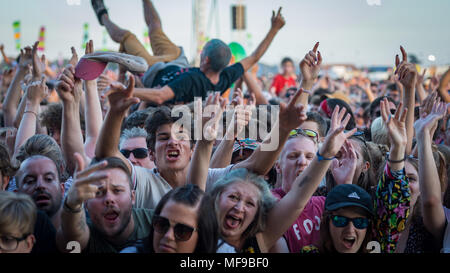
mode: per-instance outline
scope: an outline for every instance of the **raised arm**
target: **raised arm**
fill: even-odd
[[[298,101],[300,103],[304,105],[308,105],[308,98],[311,92],[315,82],[317,80],[320,69],[320,65],[322,64],[322,57],[321,52],[317,50],[319,45],[318,41],[314,46],[312,50],[308,52],[302,60],[299,65],[301,73],[300,75],[301,81],[301,87],[307,92],[303,92]]]
[[[10,60],[7,56],[4,51],[4,46],[2,43],[0,46],[0,51],[4,60],[5,63],[11,66],[12,64]]]
[[[123,160],[131,171],[132,166],[126,158],[119,152],[119,143],[122,123],[129,108],[140,101],[139,99],[133,96],[134,88],[134,77],[131,76],[129,81],[128,88],[119,83],[112,83],[108,92],[108,97],[110,108],[107,113],[105,119],[101,128],[99,138],[98,138],[95,150],[95,156],[100,158],[113,157],[117,157]]]
[[[206,102],[205,115],[209,117],[202,117],[201,104],[195,104],[197,114],[196,119],[201,119],[203,125],[202,138],[196,142],[196,144],[189,168],[187,181],[198,186],[205,191],[211,154],[214,142],[218,133],[219,123],[222,117],[222,114],[225,107],[225,100],[221,97],[219,92],[209,95]]]
[[[84,150],[87,156],[91,158],[95,157],[95,146],[100,133],[101,126],[103,121],[101,106],[98,92],[97,87],[97,80],[90,80],[85,82],[86,91],[85,94],[85,100],[86,104],[85,111],[85,125],[86,130],[85,134],[86,136],[84,146]],[[94,52],[93,43],[91,39],[86,45],[86,49],[85,54],[89,54]]]
[[[424,83],[426,71],[428,69],[423,69],[422,74],[420,75],[418,75],[416,85],[416,90],[420,103],[422,103],[425,99],[427,96],[423,83]]]
[[[211,159],[210,168],[224,168],[230,165],[232,157],[234,144],[236,138],[242,131],[248,123],[250,119],[252,114],[251,109],[243,104],[242,92],[238,88],[233,94],[233,99],[231,103],[235,108],[231,110],[233,117],[227,129],[223,138],[214,153]]]
[[[105,161],[94,165],[86,169],[83,168],[85,164],[80,154],[74,155],[77,165],[77,170],[74,176],[75,178],[73,183],[69,190],[64,202],[61,214],[61,227],[57,230],[56,241],[58,249],[63,252],[67,252],[66,247],[68,242],[75,241],[79,243],[81,250],[85,249],[88,244],[90,235],[90,231],[86,221],[86,215],[83,205],[86,200],[96,197],[96,193],[101,180],[107,178],[107,175],[101,175],[91,174],[100,169],[103,168],[107,165]]]
[[[426,228],[434,237],[438,241],[442,241],[446,222],[442,201],[441,193],[443,190],[440,185],[438,172],[436,168],[436,164],[433,157],[432,148],[432,139],[430,133],[431,129],[436,126],[438,121],[443,118],[447,111],[448,105],[446,106],[440,99],[435,100],[432,110],[430,114],[423,113],[420,119],[416,121],[415,126],[418,151],[418,156],[419,168],[418,172],[419,176],[419,182],[424,224]]]
[[[20,84],[21,82],[29,72],[30,68],[29,67],[32,62],[32,50],[29,46],[24,49],[21,49],[20,55],[20,59],[18,65],[17,70],[11,83],[8,88],[4,103],[3,104],[4,117],[5,127],[14,126],[14,120],[17,114],[17,110],[21,95],[21,88]]]
[[[397,68],[395,72],[398,75],[400,83],[404,86],[404,93],[403,104],[408,110],[406,117],[406,128],[407,136],[406,153],[411,155],[412,147],[412,142],[414,134],[414,118],[415,96],[415,88],[417,80],[417,71],[415,65],[407,62],[407,53],[401,45],[400,49],[402,53],[402,61],[400,62],[398,55],[396,55],[395,62]]]
[[[251,67],[257,63],[267,50],[278,32],[285,24],[285,20],[281,14],[281,6],[276,14],[273,10],[271,21],[271,27],[269,31],[266,36],[253,53],[249,56],[240,61],[245,71],[249,70]]]
[[[409,185],[409,181],[405,174],[404,164],[407,139],[406,120],[408,109],[403,107],[401,101],[393,117],[390,113],[389,103],[386,97],[380,104],[380,110],[383,121],[386,125],[391,145],[389,155],[382,175],[379,180],[375,194],[374,207],[376,213],[374,223],[374,236],[381,246],[382,253],[394,253],[401,238],[400,233],[405,230],[406,222],[410,212],[410,207],[411,193]]]
[[[24,113],[18,129],[14,148],[15,152],[13,159],[16,155],[16,154],[21,146],[31,137],[36,134],[36,124],[38,120],[38,116],[40,111],[40,103],[45,99],[48,94],[48,88],[45,83],[46,83],[44,75],[41,80],[32,82],[27,88],[25,100],[26,100],[26,104]]]
[[[61,132],[61,147],[67,165],[68,173],[72,174],[75,170],[75,162],[74,153],[78,151],[86,162],[86,156],[83,149],[83,141],[80,123],[80,102],[83,91],[82,90],[82,80],[75,77],[75,68],[69,63],[60,76],[59,76],[56,89],[63,105],[63,110]]]
[[[337,105],[333,112],[331,120],[331,126],[327,136],[323,144],[319,150],[318,154],[324,158],[320,160],[317,155],[309,165],[294,182],[290,191],[272,208],[267,217],[267,223],[266,228],[263,232],[264,242],[267,248],[271,248],[275,243],[289,228],[299,216],[310,199],[316,190],[331,164],[331,160],[338,152],[348,137],[352,136],[356,128],[348,132],[344,132],[345,127],[350,119],[350,114],[345,115],[346,109],[339,110]]]
[[[296,102],[304,90],[300,89],[292,96],[288,105],[281,103],[277,122],[272,125],[272,129],[270,133],[263,142],[252,154],[249,158],[235,165],[234,168],[247,168],[248,170],[260,175],[265,175],[273,166],[284,146],[289,136],[289,133],[294,129],[298,128],[306,119],[306,107],[301,104],[296,104]]]

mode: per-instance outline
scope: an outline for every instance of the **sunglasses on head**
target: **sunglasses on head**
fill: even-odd
[[[289,135],[289,137],[294,137],[300,135],[311,137],[311,138],[315,139],[316,144],[318,141],[318,133],[314,131],[309,129],[304,129],[298,128],[293,130],[292,130]]]
[[[130,154],[133,153],[134,157],[140,159],[146,158],[148,155],[148,149],[144,148],[138,148],[131,150],[121,149],[120,152],[127,158],[129,158]]]
[[[189,226],[184,224],[178,223],[173,226],[174,235],[177,241],[186,241],[190,239],[194,231],[197,231],[198,229]],[[161,234],[166,234],[169,229],[170,229],[171,225],[169,219],[165,217],[158,215],[154,215],[152,220],[152,224],[155,231]]]
[[[362,217],[354,218],[349,218],[344,216],[334,215],[330,215],[331,219],[334,226],[339,228],[346,227],[349,223],[351,221],[355,227],[355,228],[360,229],[365,229],[368,227],[369,223],[369,219],[367,218]]]

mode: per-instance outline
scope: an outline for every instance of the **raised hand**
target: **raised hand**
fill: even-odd
[[[139,98],[133,96],[135,80],[133,75],[130,75],[128,86],[126,88],[123,84],[116,82],[111,84],[106,92],[105,97],[107,95],[110,106],[110,110],[115,112],[122,113],[126,112],[133,104],[140,102]]]
[[[297,100],[303,92],[303,90],[301,87],[290,99],[289,103],[287,105],[281,101],[280,105],[279,120],[279,124],[280,130],[285,130],[288,132],[299,127],[306,119],[306,107],[301,104],[296,105]]]
[[[33,80],[35,81],[41,78],[41,77],[45,71],[46,67],[46,61],[44,53],[41,57],[41,58],[38,57],[37,50],[39,42],[37,41],[36,41],[32,49],[32,56],[33,76]]]
[[[330,169],[335,181],[336,181],[337,185],[344,184],[352,184],[353,177],[356,170],[357,162],[357,156],[354,148],[352,144],[349,140],[346,140],[340,151],[340,157],[333,160]]]
[[[219,131],[219,123],[222,117],[222,114],[224,110],[226,105],[226,101],[221,97],[219,92],[209,95],[206,101],[206,105],[202,119],[203,129],[203,135],[204,139],[208,141],[212,141],[216,139]]]
[[[429,133],[433,128],[437,126],[437,122],[445,116],[448,107],[450,107],[450,103],[445,105],[445,102],[441,102],[440,96],[433,101],[433,106],[430,113],[421,110],[421,117],[415,122],[414,126],[417,137],[422,136]]]
[[[18,65],[19,69],[26,70],[30,67],[32,63],[33,55],[31,47],[28,46],[23,49],[20,50],[20,57]]]
[[[422,74],[418,74],[417,79],[416,85],[418,86],[420,85],[424,86],[423,85],[425,79],[425,75],[427,70],[426,67],[424,70],[423,68]]]
[[[275,15],[275,11],[273,11],[271,21],[271,28],[277,30],[281,29],[285,24],[285,20],[281,13],[282,8],[281,6],[276,14]]]
[[[319,41],[314,46],[312,50],[308,52],[302,60],[299,65],[301,73],[302,87],[307,89],[311,89],[314,83],[318,76],[320,70],[320,66],[322,62],[322,57],[320,51],[318,51]]]
[[[234,125],[233,129],[233,140],[238,136],[249,122],[251,118],[252,114],[252,109],[255,105],[255,97],[252,93],[252,102],[248,105],[244,105],[243,95],[241,89],[237,88],[233,94],[233,98],[230,104],[234,107],[234,111],[233,115],[232,124]]]
[[[78,61],[78,56],[76,51],[74,47],[71,47],[71,49],[72,55],[70,61],[69,59],[69,64],[71,64],[74,68],[77,65]],[[86,49],[87,51],[87,46]]]
[[[90,54],[94,52],[94,49],[93,40],[90,40],[86,43],[85,54]],[[76,55],[76,52],[75,53]]]
[[[28,85],[26,92],[26,99],[31,102],[35,105],[38,105],[47,97],[48,93],[48,88],[46,84],[45,76],[42,75],[40,80],[39,81],[35,81]]]
[[[74,156],[77,163],[76,171],[74,175],[74,181],[68,192],[66,199],[66,204],[72,209],[77,209],[81,207],[84,202],[89,199],[95,198],[100,186],[102,185],[102,180],[107,178],[108,174],[91,174],[107,166],[107,162],[105,161],[100,162],[86,169],[84,169],[85,164],[83,158],[79,153],[75,153]]]
[[[394,118],[390,113],[389,103],[386,97],[380,103],[380,110],[382,118],[387,128],[391,145],[405,146],[407,142],[407,136],[405,123],[406,119],[406,115],[408,110],[407,108],[403,108],[403,104],[404,103],[400,102],[395,113]]]
[[[418,76],[418,73],[415,65],[407,61],[407,54],[403,47],[401,45],[400,48],[402,55],[402,61],[400,62],[398,54],[396,56],[395,60],[395,64],[397,68],[395,72],[396,75],[398,75],[400,83],[404,86],[405,86],[407,92],[411,90],[416,84]]]
[[[76,103],[80,102],[81,96],[82,95],[81,80],[76,78],[75,77],[75,71],[74,67],[69,63],[58,78],[56,85],[56,90],[60,98],[64,102],[76,102]]]
[[[346,140],[356,132],[357,128],[354,128],[348,132],[344,132],[344,130],[351,117],[350,113],[345,116],[346,110],[345,108],[340,109],[339,106],[336,106],[333,112],[331,117],[330,128],[323,144],[319,151],[320,155],[326,158],[333,158],[339,151]]]

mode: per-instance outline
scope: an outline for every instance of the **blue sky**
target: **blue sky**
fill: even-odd
[[[431,54],[436,56],[436,65],[450,64],[450,15],[450,1],[445,0],[298,0],[241,0],[247,6],[247,32],[251,38],[247,40],[247,52],[253,50],[266,34],[270,26],[271,10],[281,6],[287,22],[261,61],[268,64],[277,64],[285,56],[291,56],[297,63],[316,41],[320,41],[320,48],[326,63],[353,63],[357,65],[392,65],[400,44],[404,46],[408,52],[414,53],[427,65],[431,64],[426,57]],[[22,46],[31,44],[37,39],[40,25],[46,26],[46,54],[51,60],[61,54],[68,58],[72,44],[80,51],[83,33],[82,24],[86,22],[90,24],[90,36],[98,48],[102,45],[103,28],[99,25],[88,0],[16,0],[12,1],[0,0],[0,43],[5,44],[6,52],[15,55],[12,22],[21,19]],[[166,34],[178,45],[182,45],[187,53],[191,53],[192,0],[155,0],[154,3],[161,17]],[[136,33],[138,37],[142,38],[145,27],[141,0],[105,0],[111,17],[117,24]],[[239,0],[219,0],[220,14],[220,38],[228,43],[232,41],[231,24],[231,6]],[[108,48],[118,49],[118,45],[108,39]],[[379,1],[381,5],[369,5],[368,1],[375,3]],[[80,5],[69,5],[76,2]]]

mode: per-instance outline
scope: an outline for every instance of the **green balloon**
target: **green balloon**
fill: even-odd
[[[231,42],[229,45],[232,55],[234,56],[235,62],[239,62],[240,61],[246,57],[246,53],[244,47],[240,44],[236,42]]]

